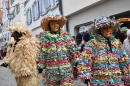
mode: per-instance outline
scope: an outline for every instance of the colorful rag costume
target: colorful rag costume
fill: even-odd
[[[18,22],[14,24],[14,27],[9,27],[8,30],[14,32],[16,31],[21,33],[23,34],[21,38],[20,37],[20,41],[16,43],[17,42],[13,42],[12,48],[11,46],[9,50],[8,48],[7,57],[5,60],[5,63],[8,64],[9,68],[11,69],[12,73],[16,80],[17,84],[17,86],[39,86],[39,81],[40,81],[37,68],[37,63],[40,52],[40,48],[39,41],[35,38],[33,36],[30,32],[30,31],[26,29],[24,25],[20,22]]]
[[[73,73],[73,67],[78,59],[76,58],[80,57],[80,53],[76,44],[71,35],[66,32],[60,29],[57,33],[53,33],[50,31],[48,31],[44,32],[42,37],[41,38],[41,54],[39,62],[42,68],[44,68],[46,71],[46,82],[47,86],[74,86],[73,84],[74,80]],[[53,16],[49,18],[48,17],[43,19],[48,20],[46,19],[54,20],[61,20],[57,18],[61,18],[63,20],[65,19],[59,15],[56,17],[55,15],[51,15]],[[45,22],[44,20],[41,22]],[[45,28],[47,28],[46,26]],[[61,28],[61,25],[60,26]]]
[[[116,37],[112,36],[108,40],[98,33],[96,35],[95,33],[95,38],[89,41],[85,46],[84,50],[82,54],[83,58],[80,61],[77,67],[79,71],[79,79],[83,80],[88,79],[90,79],[90,82],[91,86],[124,86],[130,86],[130,61],[120,41],[114,38]],[[105,24],[107,23],[109,27],[109,25],[113,23],[108,20],[108,22],[106,18],[106,22],[106,23],[101,22],[101,24]],[[102,19],[99,20],[103,21]],[[108,23],[110,22],[110,24],[108,24]],[[113,29],[115,28],[113,27],[112,27]],[[101,27],[103,27],[102,25]],[[100,26],[99,27],[100,29]]]

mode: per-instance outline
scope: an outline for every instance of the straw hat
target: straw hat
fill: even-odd
[[[16,22],[13,26],[9,26],[7,29],[7,30],[12,32],[12,33],[16,31],[17,32],[26,34],[30,32],[27,28],[26,30],[26,26],[21,22]]]
[[[43,30],[48,31],[49,29],[48,25],[50,21],[56,21],[54,20],[59,21],[59,24],[60,28],[62,28],[65,23],[66,23],[67,19],[61,15],[59,14],[50,14],[48,15],[41,21],[41,25],[39,26],[41,26]]]

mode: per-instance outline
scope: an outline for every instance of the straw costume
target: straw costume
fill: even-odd
[[[39,61],[42,68],[44,68],[46,71],[46,82],[47,86],[74,86],[73,84],[74,80],[73,73],[73,67],[75,63],[78,59],[79,56],[80,58],[80,51],[79,53],[78,48],[74,40],[71,35],[61,29],[66,22],[66,18],[65,18],[58,14],[51,14],[53,15],[49,15],[42,20],[41,23],[41,27],[46,31],[43,34],[42,38],[41,36],[41,52],[40,61]],[[52,21],[53,20],[58,21],[59,23],[59,31],[58,31],[55,33],[50,30],[52,29],[48,27],[50,21]]]
[[[90,82],[91,86],[130,86],[130,66],[128,57],[126,54],[125,50],[124,50],[122,45],[120,41],[118,40],[112,35],[111,36],[108,40],[101,34],[100,33],[99,29],[105,27],[110,27],[114,30],[115,29],[120,25],[119,22],[114,19],[115,18],[111,19],[108,17],[103,17],[95,21],[94,27],[93,29],[95,32],[95,38],[91,40],[86,44],[82,54],[83,58],[82,59],[79,63],[77,67],[79,72],[79,79],[83,80],[84,81],[86,79],[90,79]]]
[[[8,50],[7,58],[5,60],[5,64],[7,64],[11,70],[14,77],[15,77],[17,84],[17,86],[39,86],[39,80],[40,80],[38,75],[37,64],[38,58],[40,54],[40,48],[39,41],[35,38],[33,36],[30,31],[26,29],[25,25],[24,25],[20,22],[16,22],[18,23],[15,23],[13,27],[10,27],[6,29],[12,32],[12,33],[17,32],[22,34],[22,37],[19,38],[19,42],[18,40],[15,40],[15,43],[14,41],[12,47],[9,47]]]
[[[10,56],[12,47],[15,42],[16,41],[12,40],[8,42],[7,51],[6,58]]]

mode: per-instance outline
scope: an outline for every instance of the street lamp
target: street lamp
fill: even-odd
[[[7,16],[10,21],[11,23],[11,21],[14,17],[14,14],[7,14]],[[9,25],[10,27],[10,22]]]

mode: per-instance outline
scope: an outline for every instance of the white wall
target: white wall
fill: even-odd
[[[69,23],[69,30],[72,35],[74,35],[74,28],[75,26],[86,22],[93,21],[93,20],[101,17],[102,16],[108,16],[116,14],[130,10],[130,4],[129,6],[130,0],[108,0],[102,3],[92,7],[83,11],[73,15],[68,18],[70,18]]]
[[[64,16],[67,16],[72,14],[76,12],[77,11],[82,10],[80,9],[86,8],[97,3],[98,3],[105,0],[62,0],[63,12]]]

